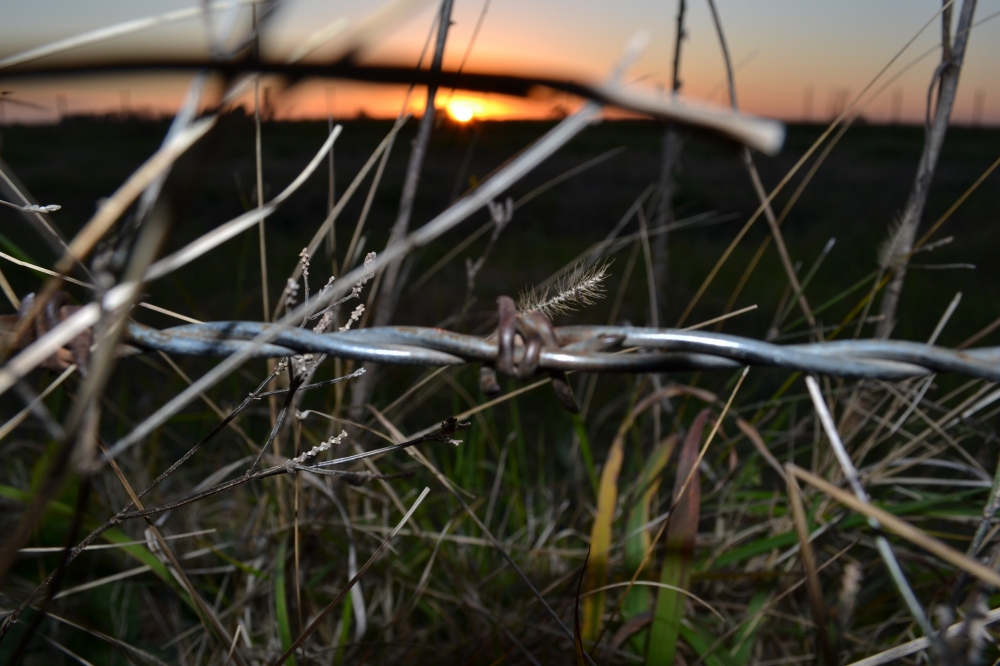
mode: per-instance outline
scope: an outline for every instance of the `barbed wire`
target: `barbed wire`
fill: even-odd
[[[636,373],[728,369],[749,365],[771,367],[837,377],[888,380],[902,380],[940,372],[955,372],[1000,383],[1000,346],[961,351],[922,343],[892,340],[850,340],[808,344],[780,345],[735,335],[664,328],[576,325],[553,328],[557,345],[541,345],[531,373],[523,370],[526,361],[530,363],[531,345],[518,340],[512,353],[520,378],[539,370]],[[430,327],[388,326],[321,334],[304,329],[288,329],[279,333],[273,343],[256,345],[252,356],[262,358],[318,354],[359,361],[435,367],[476,363],[497,367],[500,352],[496,333],[486,338]],[[249,342],[272,325],[245,321],[230,321],[187,325],[159,330],[133,323],[129,325],[126,340],[139,349],[189,356],[226,356],[256,343]]]
[[[953,372],[1000,383],[1000,346],[958,351],[925,343],[894,340],[850,340],[783,345],[736,335],[671,328],[576,325],[557,327],[540,311],[517,313],[512,299],[502,295],[498,300],[498,329],[486,338],[438,328],[414,326],[390,326],[327,332],[249,321],[223,321],[188,324],[161,330],[134,322],[127,323],[121,355],[158,351],[179,356],[222,357],[241,352],[257,359],[322,355],[363,362],[431,367],[480,363],[487,372],[524,379],[543,371],[560,374],[571,372],[632,373],[731,369],[747,366],[762,366],[836,377],[896,381],[942,372]],[[58,291],[47,310],[34,320],[13,349],[26,346],[80,308],[67,304],[68,296]],[[86,370],[92,334],[89,329],[70,341],[43,366],[64,369],[71,361]],[[14,329],[26,311],[17,315],[0,317],[0,334]],[[484,389],[492,393],[486,386],[496,383],[484,376]],[[27,295],[22,311],[33,301],[33,295]]]

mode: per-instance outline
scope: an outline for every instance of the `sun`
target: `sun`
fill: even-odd
[[[463,123],[469,122],[476,114],[476,109],[474,105],[469,102],[460,100],[450,101],[447,108],[449,114],[456,122]]]

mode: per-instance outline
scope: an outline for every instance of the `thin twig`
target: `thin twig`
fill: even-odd
[[[912,252],[919,224],[922,217],[942,146],[948,128],[977,1],[973,0],[964,0],[951,48],[945,39],[940,68],[939,93],[932,121],[929,125],[922,154],[915,179],[901,217],[898,236],[893,248],[895,252],[892,278],[886,289],[880,307],[880,313],[883,318],[878,324],[876,333],[877,337],[888,337],[895,324],[896,311],[906,273],[907,256]],[[942,28],[946,37],[950,32],[951,4],[943,9]]]

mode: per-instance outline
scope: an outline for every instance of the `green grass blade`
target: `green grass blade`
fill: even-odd
[[[689,625],[681,622],[679,629],[680,635],[684,640],[699,656],[704,658],[703,663],[707,666],[736,666],[725,651],[717,648],[713,651],[716,639],[713,635],[695,624]]]
[[[647,461],[641,474],[639,489],[644,491],[630,513],[627,521],[625,551],[626,571],[631,574],[638,569],[650,548],[651,539],[649,529],[639,529],[650,520],[649,513],[652,500],[659,489],[662,471],[668,461],[677,442],[677,437],[672,435],[659,444],[654,450]],[[622,615],[625,620],[650,610],[650,589],[645,586],[635,586],[627,595],[622,606]],[[640,653],[645,651],[645,642],[646,630],[642,630],[630,638],[633,647]],[[639,575],[645,579],[646,571]]]
[[[813,314],[819,314],[831,307],[859,289],[875,279],[878,275],[878,271],[874,271],[831,298],[813,310]],[[782,334],[791,331],[806,322],[806,318],[803,316],[781,329]]]
[[[590,480],[595,497],[598,495],[599,486],[594,464],[593,457],[588,435],[582,421],[578,415],[571,415],[573,426],[579,441],[580,452]]]
[[[629,513],[625,543],[625,570],[631,573],[638,569],[643,559],[649,551],[650,541],[649,529],[639,529],[649,521],[649,507],[660,486],[660,475],[677,443],[677,437],[672,435],[655,448],[643,468],[639,483],[639,490],[644,491]],[[649,610],[649,588],[639,585],[631,589],[622,606],[622,616],[626,619]]]
[[[763,608],[769,594],[763,590],[757,590],[746,610],[746,616],[752,618],[739,632],[734,642],[735,653],[731,652],[732,656],[731,662],[736,666],[744,666],[749,663],[750,655],[756,636],[764,622],[764,615],[759,613]]]
[[[0,246],[9,254],[20,260],[37,265],[39,263],[34,260],[16,244],[0,232]]]
[[[349,641],[349,633],[350,625],[353,609],[353,602],[352,595],[345,596],[341,619],[341,630],[338,639],[338,647],[334,654],[333,666],[339,666],[341,663],[346,652],[346,646]]]
[[[799,539],[793,530],[753,541],[725,553],[715,560],[713,568],[718,569],[744,561],[754,556],[769,552],[774,549],[793,546]],[[960,503],[975,495],[987,492],[989,488],[975,488],[950,495],[924,500],[894,504],[887,504],[880,502],[873,502],[874,505],[895,515],[934,516],[930,510],[944,505]],[[838,522],[838,529],[845,530],[857,527],[867,522],[865,516],[851,515]],[[810,531],[818,526],[810,520]]]

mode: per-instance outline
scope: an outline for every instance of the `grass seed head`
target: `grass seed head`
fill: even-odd
[[[520,294],[517,307],[519,314],[536,310],[551,318],[557,315],[564,314],[580,309],[580,307],[593,304],[606,296],[603,283],[609,274],[608,269],[610,262],[588,267],[579,264],[569,275],[562,277],[555,283],[554,288],[549,287],[539,290],[533,288]],[[554,290],[554,295],[550,296]]]
[[[881,243],[878,248],[877,262],[880,268],[885,269],[897,266],[901,264],[903,260],[903,254],[902,249],[904,245],[903,241],[904,225],[902,216],[897,215],[889,226],[888,235]]]
[[[308,459],[316,456],[330,449],[334,446],[341,444],[343,440],[347,438],[348,435],[346,431],[342,431],[339,435],[330,438],[322,442],[308,451],[289,461],[290,464],[302,464]]]

